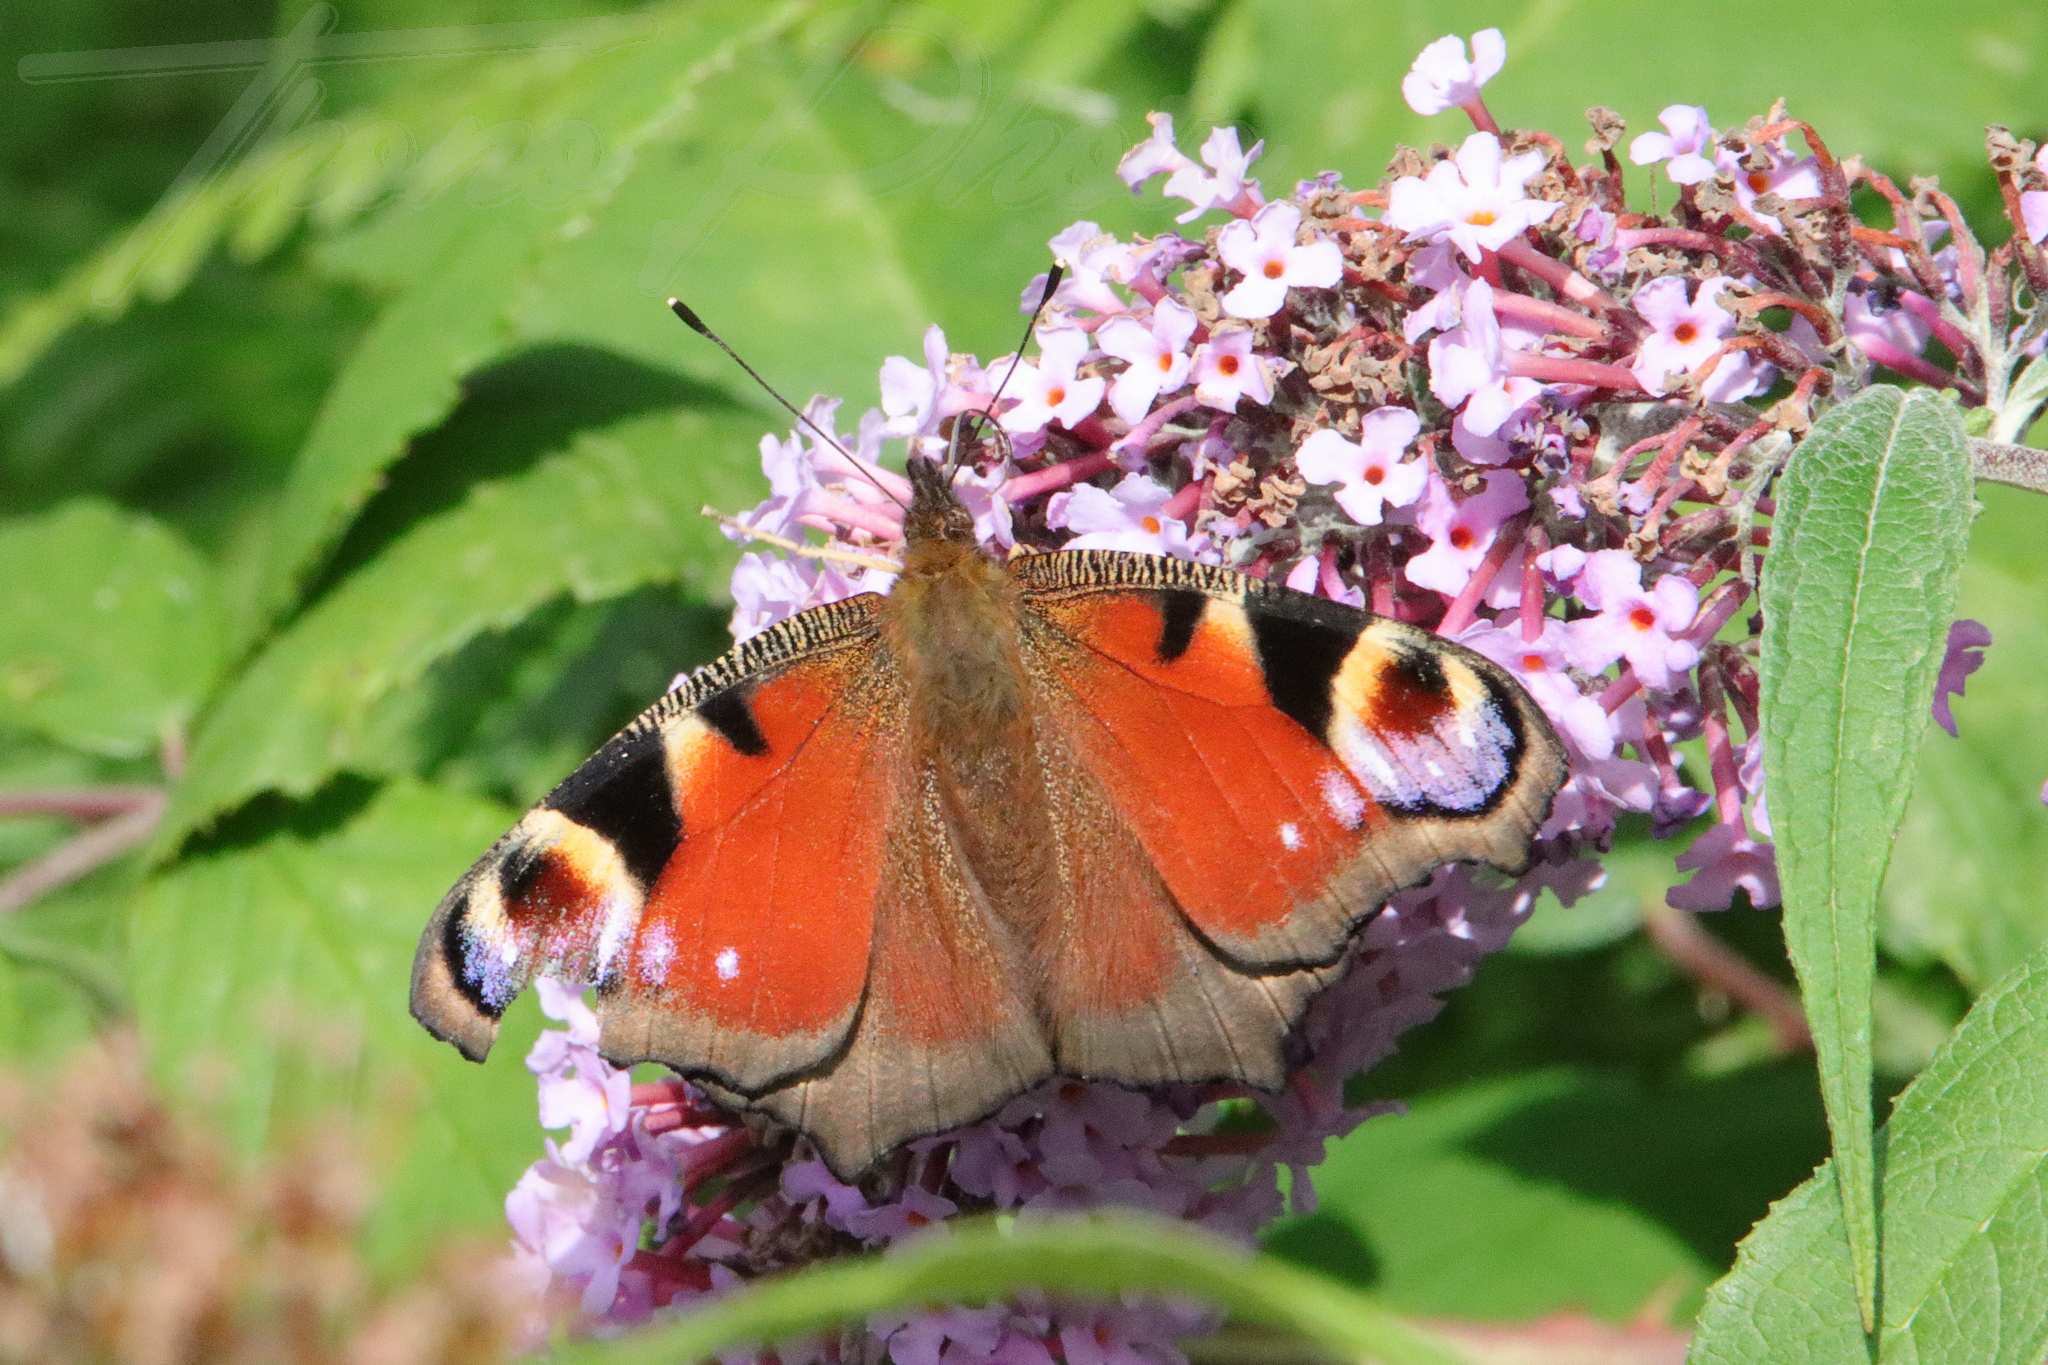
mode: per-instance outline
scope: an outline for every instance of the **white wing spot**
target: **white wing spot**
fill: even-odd
[[[729,982],[737,978],[740,970],[740,955],[735,947],[728,946],[718,952],[714,960],[714,968],[720,980]]]
[[[1335,769],[1326,769],[1318,778],[1318,785],[1326,806],[1341,826],[1348,830],[1355,830],[1364,822],[1366,807],[1364,798],[1347,774]]]
[[[1278,831],[1281,842],[1288,851],[1297,851],[1303,846],[1303,839],[1299,828],[1294,822],[1284,822],[1279,827]]]
[[[669,930],[659,925],[648,930],[638,951],[638,969],[643,981],[650,986],[658,985],[665,980],[674,954],[674,943]]]

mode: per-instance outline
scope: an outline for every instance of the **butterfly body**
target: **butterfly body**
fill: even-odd
[[[864,595],[795,615],[702,669],[621,732],[482,857],[439,906],[416,957],[412,1009],[431,1031],[481,1058],[506,1004],[537,970],[595,983],[607,1056],[670,1064],[725,1101],[807,1133],[836,1172],[851,1176],[908,1139],[971,1121],[1052,1075],[1142,1084],[1230,1081],[1274,1089],[1285,1080],[1291,1029],[1387,896],[1454,859],[1518,867],[1564,773],[1557,740],[1530,698],[1493,664],[1421,631],[1212,567],[1114,552],[1074,551],[991,559],[937,466],[914,459],[901,574],[888,596]]]

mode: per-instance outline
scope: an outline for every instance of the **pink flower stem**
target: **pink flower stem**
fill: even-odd
[[[1611,715],[1617,711],[1642,688],[1641,680],[1635,675],[1632,666],[1624,666],[1621,675],[1603,690],[1597,699],[1604,711]]]
[[[1603,339],[1609,335],[1609,328],[1599,320],[1553,302],[1499,288],[1493,295],[1496,314],[1504,320],[1549,332],[1591,339]]]
[[[1068,429],[1089,447],[1096,449],[1108,449],[1117,438],[1104,424],[1099,416],[1092,414]]]
[[[1533,643],[1540,639],[1546,615],[1546,595],[1542,571],[1537,561],[1547,547],[1547,537],[1541,526],[1532,523],[1529,529],[1525,551],[1519,608],[1521,635],[1524,643]]]
[[[841,527],[866,531],[884,540],[900,540],[904,534],[900,514],[861,505],[848,499],[828,498],[817,501],[800,520],[804,524],[828,531]]]
[[[1734,244],[1722,238],[1697,230],[1673,227],[1616,229],[1615,245],[1624,252],[1643,246],[1669,246],[1695,250],[1725,258],[1734,254]]]
[[[1161,1149],[1161,1155],[1197,1158],[1250,1155],[1260,1152],[1272,1143],[1276,1135],[1276,1129],[1206,1134],[1181,1134],[1168,1139]]]
[[[169,799],[162,792],[154,792],[133,807],[92,824],[43,855],[17,867],[0,880],[0,916],[14,912],[49,893],[78,880],[148,841],[155,831]]]
[[[1375,538],[1366,544],[1366,576],[1369,587],[1371,611],[1382,616],[1393,616],[1395,608],[1393,570],[1385,541]]]
[[[1591,280],[1564,263],[1544,254],[1522,237],[1516,237],[1503,244],[1499,251],[1501,258],[1544,281],[1562,297],[1572,302],[1606,312],[1625,312],[1624,306]]]
[[[1749,583],[1741,578],[1731,578],[1716,587],[1701,605],[1692,624],[1683,631],[1681,636],[1697,645],[1703,645],[1712,640],[1742,606],[1751,592]]]
[[[1481,96],[1475,94],[1471,100],[1459,106],[1471,119],[1478,131],[1498,135],[1500,128]]]
[[[715,1177],[727,1173],[736,1161],[754,1148],[753,1134],[743,1128],[736,1128],[688,1149],[682,1154],[684,1191],[688,1194]]]
[[[1161,508],[1162,515],[1180,520],[1191,527],[1196,513],[1208,489],[1211,479],[1209,475],[1201,479],[1190,482],[1176,491]]]
[[[1096,451],[1048,466],[1042,469],[1014,476],[1003,484],[1000,491],[1004,500],[1014,506],[1042,495],[1068,487],[1093,477],[1113,467],[1113,459],[1107,451]]]
[[[1870,360],[1907,377],[1935,388],[1947,387],[1957,382],[1956,378],[1927,359],[1876,337],[1857,337],[1856,344]]]
[[[1927,325],[1938,340],[1959,358],[1971,354],[1974,348],[1965,335],[1945,317],[1940,304],[1923,294],[1913,291],[1901,290],[1899,297],[1900,306]]]
[[[1439,636],[1454,636],[1472,621],[1485,594],[1513,551],[1520,545],[1527,514],[1523,512],[1498,530],[1484,557],[1435,628]]]
[[[1740,826],[1742,807],[1742,795],[1738,760],[1734,752],[1727,725],[1726,698],[1717,669],[1708,665],[1698,670],[1702,711],[1702,728],[1708,754],[1710,772],[1715,788],[1716,813],[1722,823]]]
[[[1337,569],[1338,547],[1333,544],[1325,544],[1319,557],[1318,579],[1323,595],[1334,600],[1340,598],[1346,588]]]
[[[869,479],[900,502],[907,503],[913,494],[908,478],[866,460],[851,456],[828,448],[819,455],[816,465],[820,470],[850,474]]]
[[[1544,356],[1522,351],[1509,350],[1504,353],[1505,366],[1510,375],[1532,378],[1544,383],[1577,384],[1623,392],[1643,392],[1642,385],[1633,373],[1625,367],[1571,357]]]
[[[1115,450],[1122,451],[1144,448],[1164,427],[1168,422],[1199,405],[1199,399],[1192,394],[1187,394],[1163,404],[1148,414],[1115,443]]]

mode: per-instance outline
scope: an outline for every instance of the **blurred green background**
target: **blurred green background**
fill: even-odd
[[[1934,11],[1748,0],[1708,7],[1150,0],[842,6],[353,3],[282,8],[239,1],[182,17],[148,5],[18,8],[0,23],[9,93],[0,145],[0,793],[123,782],[166,790],[169,809],[145,846],[0,918],[0,1054],[33,1070],[109,1020],[136,1019],[160,1080],[251,1152],[341,1106],[357,1117],[384,1173],[369,1253],[396,1275],[449,1233],[490,1227],[504,1191],[540,1149],[522,1051],[536,1024],[523,1001],[491,1066],[469,1068],[414,1027],[403,1004],[414,935],[443,887],[531,799],[681,671],[721,649],[732,548],[697,511],[757,501],[759,435],[785,425],[759,394],[660,306],[679,293],[785,388],[875,402],[875,369],[938,321],[956,348],[994,355],[1014,343],[1017,295],[1070,221],[1162,232],[1169,206],[1127,194],[1112,168],[1154,107],[1174,112],[1187,147],[1222,120],[1265,138],[1268,187],[1330,167],[1370,184],[1401,142],[1455,141],[1463,123],[1414,117],[1397,92],[1413,53],[1439,34],[1502,26],[1511,58],[1486,97],[1504,125],[1546,128],[1579,149],[1587,106],[1612,106],[1639,132],[1667,102],[1700,102],[1727,128],[1785,98],[1844,155],[1860,155],[1898,180],[1938,174],[1983,230],[1995,223],[1982,126],[2048,133],[2048,10],[1965,0]],[[1371,1122],[1321,1169],[1321,1209],[1275,1229],[1272,1246],[1426,1315],[1509,1320],[1563,1312],[1684,1323],[1746,1229],[1826,1151],[1808,1061],[1644,933],[1676,849],[1631,836],[1608,889],[1569,911],[1553,905],[1360,1092],[1407,1099],[1410,1116]],[[1933,735],[1887,893],[1878,1057],[1887,1091],[1904,1084],[1976,993],[2048,931],[2039,679],[2048,669],[2037,512],[2019,493],[1987,489],[1963,602],[1998,640],[1957,710],[1963,737]],[[1739,910],[1698,927],[1783,982],[1774,915]],[[48,857],[75,829],[56,818],[0,819],[0,877]]]

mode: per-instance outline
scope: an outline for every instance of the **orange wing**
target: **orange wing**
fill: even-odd
[[[1248,981],[1292,1020],[1359,927],[1394,892],[1449,861],[1480,860],[1518,869],[1565,771],[1557,740],[1535,704],[1491,662],[1424,632],[1219,569],[1129,555],[1071,552],[1019,560],[1014,571],[1025,593],[1026,668],[1037,682],[1041,743],[1070,769],[1063,784],[1100,793],[1115,835],[1124,830],[1163,891],[1164,912],[1130,896],[1083,912],[1055,938],[1051,984],[1063,1033],[1088,1036],[1100,1072],[1134,1080],[1198,1078],[1162,1072],[1153,1021],[1117,1018],[1099,1002],[1144,995],[1172,1001],[1173,1027],[1206,1035],[1216,999]],[[1187,927],[1210,954],[1165,983],[1154,967],[1090,962],[1088,943],[1109,922],[1120,939],[1172,934],[1130,926],[1160,916]],[[1231,1020],[1271,1014],[1255,999]]]
[[[857,598],[793,618],[698,673],[607,744],[485,855],[445,898],[422,938],[414,969],[412,1010],[431,1031],[478,1059],[488,1051],[504,1006],[539,971],[598,986],[602,1052],[617,1065],[656,1060],[692,1077],[735,1107],[758,1109],[808,1134],[834,1169],[849,1178],[907,1139],[972,1120],[1052,1073],[1053,1063],[1037,1018],[1030,947],[993,918],[939,798],[936,775],[908,743],[901,678],[874,625],[874,598]]]
[[[874,772],[887,740],[843,702],[871,685],[882,661],[873,596],[861,596],[795,616],[699,671],[614,737],[494,845],[445,897],[421,938],[413,975],[412,1010],[428,1029],[478,1059],[488,1052],[504,1008],[538,971],[599,986],[607,1052],[665,1052],[734,1083],[759,1087],[820,1060],[840,1044],[857,1010],[867,973],[873,895],[886,812],[856,798],[864,775]]]

